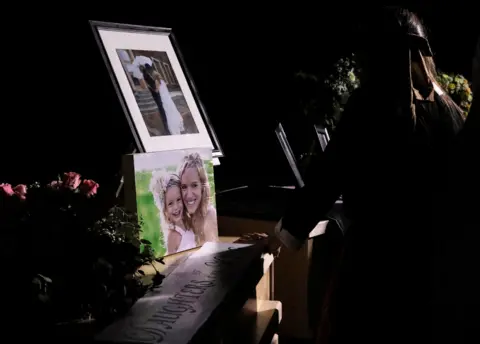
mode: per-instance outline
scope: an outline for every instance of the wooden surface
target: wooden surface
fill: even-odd
[[[282,304],[283,312],[283,318],[280,328],[280,335],[303,339],[310,339],[312,335],[309,324],[309,302],[308,298],[309,288],[309,275],[314,241],[319,239],[324,234],[328,221],[322,221],[312,230],[306,243],[300,250],[295,251],[283,249],[278,258],[275,259],[275,264],[273,274],[271,299],[279,300]],[[276,221],[269,221],[234,217],[218,216],[219,231],[221,235],[240,236],[247,233],[258,232],[273,235]]]
[[[308,313],[308,283],[310,262],[312,254],[313,239],[309,239],[301,249],[297,251],[286,250],[282,251],[276,261],[274,276],[275,283],[274,290],[275,298],[282,302],[284,311],[283,321],[281,325],[281,330],[280,334],[292,337],[306,339],[311,338],[312,334],[309,326]]]
[[[225,329],[225,335],[223,340],[223,344],[243,344],[247,343],[264,344],[268,344],[272,342],[277,334],[282,318],[282,306],[281,302],[264,300],[259,301],[250,299],[244,306],[241,311],[232,323],[230,327]]]

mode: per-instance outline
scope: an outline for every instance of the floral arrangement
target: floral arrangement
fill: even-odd
[[[437,80],[444,89],[448,92],[451,97],[455,102],[464,112],[465,116],[467,116],[470,109],[473,98],[473,95],[470,84],[466,78],[459,74],[448,74],[440,72],[438,74]]]
[[[42,186],[38,181],[30,185],[21,184],[14,187],[7,183],[0,183],[0,225],[7,233],[23,235],[32,235],[32,241],[53,249],[58,249],[57,238],[64,236],[67,227],[70,233],[76,233],[77,229],[88,227],[97,214],[95,198],[99,185],[92,180],[82,180],[79,174],[72,172],[68,172],[63,177]],[[39,245],[35,245],[33,254],[41,256],[52,256],[41,254],[45,250],[40,250]],[[48,240],[42,239],[50,233],[53,237]]]
[[[337,123],[352,92],[360,86],[359,69],[355,60],[355,55],[353,54],[340,58],[333,66],[331,70],[323,80],[323,88],[321,87],[322,79],[315,75],[300,72],[296,74],[297,78],[302,81],[303,85],[307,85],[309,90],[313,90],[313,94],[302,89],[302,93],[306,95],[306,99],[301,99],[301,106],[305,115],[315,118],[314,122],[319,122],[326,127],[334,130]],[[460,74],[450,74],[437,71],[437,81],[449,94],[457,105],[463,110],[465,115],[468,115],[473,98],[470,82]],[[326,98],[328,104],[320,104],[320,98],[324,103]]]
[[[358,77],[359,71],[355,59],[355,55],[352,54],[341,58],[333,65],[331,69],[324,78],[302,72],[297,73],[296,76],[308,89],[313,90],[313,93],[302,90],[303,95],[306,95],[306,99],[301,99],[301,106],[305,115],[313,119],[313,121],[333,130],[340,117],[346,103],[351,93],[360,86],[360,81]]]
[[[332,95],[332,115],[326,117],[326,126],[330,127],[334,129],[341,115],[344,110],[344,106],[348,100],[352,92],[360,86],[360,80],[357,76],[359,73],[356,63],[354,53],[349,56],[340,59],[334,64],[333,73],[329,75],[325,81],[324,81],[327,87],[330,91]]]
[[[358,77],[360,71],[355,60],[355,55],[351,54],[341,58],[331,66],[327,73],[322,76],[303,72],[296,73],[297,88],[300,109],[310,122],[321,125],[330,130],[334,130],[344,110],[345,105],[353,91],[360,86],[360,81]],[[300,155],[299,164],[302,170],[306,169],[317,150],[317,140],[313,140],[305,152]]]
[[[360,86],[360,81],[357,76],[358,72],[359,72],[356,63],[354,54],[351,54],[350,56],[339,59],[334,65],[332,74],[330,74],[324,82],[333,92],[333,93],[339,97],[343,97],[344,95],[352,93],[354,90]]]
[[[140,224],[136,215],[116,206],[112,208],[103,206],[97,195],[99,184],[90,179],[82,179],[78,173],[68,172],[60,178],[44,185],[37,182],[27,186],[22,184],[14,187],[6,183],[0,184],[0,227],[4,236],[0,250],[6,261],[16,261],[23,242],[30,239],[32,243],[29,255],[34,258],[28,265],[28,272],[32,286],[32,298],[39,316],[39,321],[47,321],[51,324],[81,319],[94,319],[100,322],[110,321],[114,316],[125,311],[150,288],[161,283],[162,277],[158,272],[153,281],[146,283],[139,267],[154,262],[153,251],[148,241],[140,240]]]

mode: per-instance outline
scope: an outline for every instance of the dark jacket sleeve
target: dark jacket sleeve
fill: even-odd
[[[473,87],[473,100],[470,111],[466,120],[463,128],[462,139],[464,139],[466,144],[472,147],[478,147],[479,143],[479,136],[477,133],[480,127],[480,35],[477,40],[476,49],[476,54],[473,60],[474,67],[472,73]]]
[[[326,219],[326,215],[342,192],[342,182],[346,177],[346,169],[345,162],[348,161],[350,152],[350,144],[355,142],[354,134],[362,129],[358,127],[362,121],[357,117],[362,115],[357,106],[359,103],[359,95],[353,95],[348,103],[334,134],[328,144],[324,153],[317,156],[308,168],[304,176],[305,187],[296,190],[288,208],[282,219],[282,230],[286,230],[297,239],[302,241],[308,238],[309,234],[321,220]]]

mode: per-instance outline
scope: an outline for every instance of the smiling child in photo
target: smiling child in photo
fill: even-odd
[[[173,174],[164,174],[155,170],[152,174],[151,185],[151,191],[154,196],[156,204],[160,211],[161,227],[164,233],[164,237],[166,242],[167,254],[170,254],[194,248],[197,247],[194,232],[186,227],[184,219],[185,217],[184,205],[181,190],[181,185],[179,177]]]

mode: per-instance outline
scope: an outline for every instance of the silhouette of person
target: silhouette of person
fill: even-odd
[[[298,189],[290,207],[276,228],[276,236],[270,239],[271,248],[281,244],[293,249],[300,247],[318,222],[323,219],[338,197],[342,194],[346,214],[353,221],[345,236],[342,262],[325,308],[318,331],[318,343],[347,343],[365,341],[372,343],[409,342],[414,338],[419,341],[430,337],[431,288],[430,284],[432,225],[433,205],[445,181],[448,149],[463,125],[464,118],[460,109],[436,82],[436,70],[428,40],[420,20],[409,11],[397,8],[388,8],[374,14],[361,38],[361,49],[357,55],[362,69],[361,86],[351,97],[334,134],[323,155],[312,164],[304,177],[305,187]]]
[[[437,219],[438,229],[435,238],[436,253],[434,259],[434,293],[433,304],[435,308],[435,324],[437,336],[436,342],[454,343],[472,342],[480,342],[480,314],[478,310],[480,306],[480,282],[477,277],[480,263],[480,251],[478,247],[480,236],[478,217],[478,211],[480,207],[480,171],[478,163],[480,143],[480,37],[479,37],[473,62],[472,80],[473,102],[467,119],[452,148],[447,168],[448,176],[445,183],[446,192],[442,200],[442,206]]]

